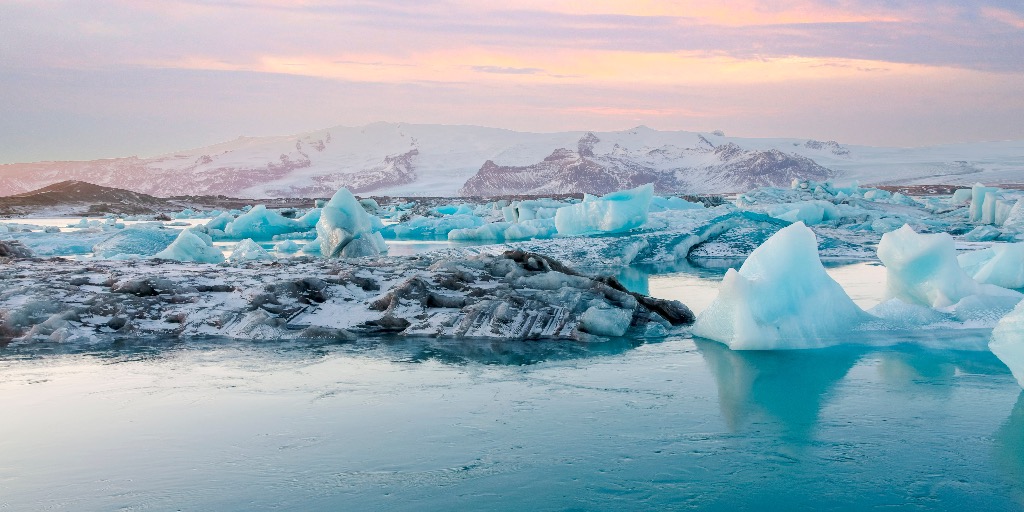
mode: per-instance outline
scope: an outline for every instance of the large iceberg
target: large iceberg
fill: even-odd
[[[588,194],[581,203],[575,204],[557,209],[555,216],[555,225],[559,235],[576,235],[598,233],[611,233],[627,231],[642,226],[646,222],[653,194],[653,185],[648,184],[633,189],[615,192],[599,198]]]
[[[225,259],[221,250],[213,246],[212,239],[204,233],[186,229],[181,232],[178,236],[168,247],[154,255],[155,258],[174,260],[185,262],[210,263],[221,263]]]
[[[869,317],[826,272],[819,258],[816,238],[813,232],[800,221],[779,231],[751,253],[739,270],[730,269],[722,281],[718,295],[709,307],[698,316],[693,331],[695,335],[721,342],[736,350],[761,350],[817,348],[840,343],[849,330]]]
[[[378,217],[368,214],[352,194],[346,188],[341,188],[323,207],[316,228],[320,245],[320,253],[325,257],[350,257],[375,256],[387,251],[387,246],[380,233],[383,228],[383,223]]]
[[[93,246],[92,252],[96,258],[104,258],[121,259],[135,257],[149,257],[168,247],[176,239],[175,231],[149,225],[142,225],[137,227],[132,227],[122,230],[103,241]]]
[[[1001,320],[993,331],[992,339],[989,345],[990,350],[1002,361],[1007,365],[1020,385],[1024,388],[1024,302],[1022,302],[1010,313]]]
[[[986,249],[961,254],[957,258],[959,265],[977,282],[991,284],[1006,288],[1024,288],[1024,242],[1018,243],[998,243]]]

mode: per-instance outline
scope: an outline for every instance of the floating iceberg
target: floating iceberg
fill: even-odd
[[[323,207],[316,228],[320,245],[320,253],[325,257],[357,257],[378,255],[387,251],[387,246],[379,232],[384,228],[380,219],[367,213],[351,193],[342,187]]]
[[[449,241],[478,242],[496,242],[513,241],[546,238],[551,238],[556,234],[555,221],[549,218],[543,218],[516,222],[493,222],[475,228],[457,229],[449,232],[448,237]]]
[[[847,332],[869,317],[826,272],[819,259],[816,238],[813,232],[802,223],[798,222],[781,230],[752,252],[738,271],[730,269],[721,283],[719,293],[711,305],[698,316],[693,331],[695,335],[719,341],[736,350],[760,350],[818,348],[839,343]]]
[[[1024,302],[1022,302],[1010,313],[1001,320],[993,331],[992,339],[989,345],[990,350],[1004,363],[1008,366],[1019,384],[1024,388]]]
[[[653,185],[648,184],[633,189],[615,192],[599,198],[589,195],[585,196],[583,202],[558,209],[555,216],[555,223],[558,234],[565,235],[576,235],[598,233],[611,233],[627,231],[641,226],[646,222],[653,194]]]
[[[265,205],[258,205],[228,223],[223,229],[227,237],[234,238],[251,238],[255,240],[269,240],[276,235],[313,229],[319,220],[320,216],[320,210],[316,209],[311,210],[300,219],[291,219],[283,216],[277,212],[267,209]]]
[[[991,284],[1005,288],[1024,288],[1024,242],[1018,243],[998,243],[989,248],[962,254],[957,257],[958,264],[977,282]]]
[[[253,239],[245,239],[234,246],[233,250],[229,258],[230,261],[235,262],[267,260],[272,260],[275,258],[259,245]]]
[[[219,263],[224,261],[223,253],[213,246],[212,239],[204,233],[187,229],[182,231],[168,247],[154,255],[155,258],[174,260],[185,262],[210,263]]]
[[[292,240],[284,240],[279,242],[274,246],[274,250],[281,253],[291,253],[298,252],[301,248],[299,244]]]
[[[887,268],[887,297],[936,308],[944,308],[954,306],[966,297],[974,295],[988,295],[1005,297],[1009,300],[1021,294],[992,285],[981,284],[972,279],[959,265],[953,239],[947,233],[919,234],[907,225],[883,235],[878,247],[878,257]]]

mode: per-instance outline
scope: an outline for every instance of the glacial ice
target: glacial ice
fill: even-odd
[[[478,227],[452,230],[448,234],[448,239],[452,241],[473,242],[491,242],[496,243],[500,242],[548,238],[553,237],[556,233],[555,220],[550,218],[535,219],[516,222],[494,222],[482,225]]]
[[[367,213],[353,195],[346,188],[341,188],[335,194],[323,207],[316,228],[320,245],[320,253],[325,257],[357,257],[378,255],[387,251],[387,246],[379,232],[384,228],[380,219]]]
[[[855,326],[868,317],[826,272],[819,258],[816,237],[803,223],[798,222],[782,229],[750,254],[739,270],[729,269],[720,285],[719,293],[710,306],[698,316],[693,331],[695,335],[719,341],[736,350],[762,350],[816,348],[839,343],[851,327]]]
[[[960,266],[977,282],[991,284],[1005,288],[1024,288],[1024,242],[1018,243],[998,243],[988,248],[959,255],[957,259]]]
[[[299,244],[292,240],[284,240],[279,242],[274,245],[274,250],[281,253],[293,253],[298,252],[301,248]]]
[[[233,262],[255,261],[266,260],[272,260],[275,258],[252,239],[245,239],[235,245],[228,259]]]
[[[706,207],[703,204],[698,202],[691,202],[678,197],[673,197],[653,196],[650,208],[650,212],[656,212],[670,210],[679,210],[702,209]]]
[[[1024,387],[1024,302],[1020,302],[1015,309],[1000,320],[993,332],[989,347],[992,352],[1005,364],[1009,367],[1020,386]]]
[[[577,235],[599,233],[614,233],[627,231],[641,226],[646,222],[653,194],[653,185],[647,184],[636,188],[612,193],[599,198],[587,194],[582,202],[558,209],[555,216],[555,225],[559,235]]]
[[[150,225],[141,225],[127,228],[93,246],[92,251],[96,258],[122,258],[135,256],[144,257],[152,256],[169,246],[175,239],[177,235],[174,231]]]
[[[224,261],[223,253],[214,246],[210,237],[204,233],[189,229],[184,229],[168,247],[154,255],[155,258],[174,260],[185,262],[210,263],[220,263]]]
[[[270,240],[273,236],[282,234],[309,230],[314,228],[319,220],[321,213],[319,209],[312,209],[302,217],[298,219],[291,219],[283,216],[279,213],[268,209],[265,205],[258,205],[226,224],[223,230],[227,237],[235,239],[251,238],[255,240]]]
[[[381,232],[382,236],[389,239],[407,239],[424,240],[447,239],[451,231],[459,229],[473,229],[484,225],[484,219],[471,214],[450,214],[442,217],[426,217],[418,216],[401,223],[385,226]]]
[[[947,233],[919,234],[907,225],[899,229],[883,235],[878,247],[878,256],[887,269],[887,297],[936,308],[945,308],[954,306],[966,297],[977,295],[991,296],[1001,301],[1019,301],[1020,294],[997,286],[977,283],[959,266],[953,238]]]

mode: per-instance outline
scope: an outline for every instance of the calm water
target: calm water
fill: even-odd
[[[712,510],[1024,510],[1024,396],[1004,366],[988,352],[933,351],[914,347],[756,353],[731,352],[720,344],[677,337],[652,345],[620,340],[599,344],[444,342],[425,340],[365,340],[356,344],[320,345],[197,342],[97,347],[86,353],[10,348],[0,351],[0,510],[249,510],[253,509],[418,510],[486,509],[509,510],[656,510],[698,508]]]

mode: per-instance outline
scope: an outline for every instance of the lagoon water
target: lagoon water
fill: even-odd
[[[442,510],[465,509],[516,510],[1018,510],[1024,508],[1024,395],[1003,365],[988,352],[936,351],[914,347],[773,352],[733,352],[714,342],[675,338],[647,345],[620,339],[598,344],[444,342],[433,340],[365,340],[352,344],[200,342],[98,347],[82,354],[6,348],[0,362],[0,395],[5,418],[0,423],[0,510]]]

